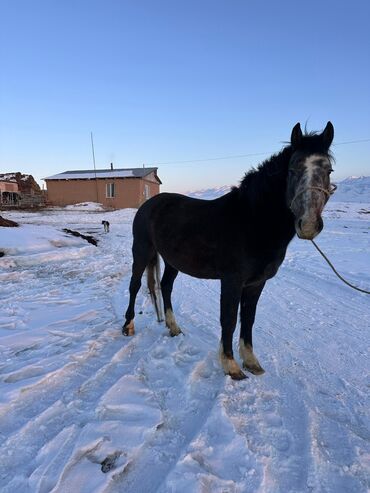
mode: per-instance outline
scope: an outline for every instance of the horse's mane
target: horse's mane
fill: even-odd
[[[290,145],[283,148],[281,152],[273,155],[258,165],[257,168],[253,168],[246,173],[240,183],[240,187],[235,187],[235,190],[238,190],[241,197],[251,203],[256,204],[262,200],[266,201],[269,196],[282,194],[282,187],[285,187],[288,165],[293,152],[292,148]]]
[[[262,201],[267,202],[272,202],[275,197],[280,197],[284,200],[285,194],[286,181],[288,170],[289,162],[294,151],[292,146],[288,143],[280,152],[273,155],[258,165],[257,168],[253,168],[246,173],[240,183],[240,187],[234,187],[235,192],[237,190],[242,198],[252,204],[257,204]],[[330,160],[333,160],[331,153],[324,144],[321,135],[316,132],[305,132],[300,143],[299,150],[303,153],[315,153],[326,154]]]

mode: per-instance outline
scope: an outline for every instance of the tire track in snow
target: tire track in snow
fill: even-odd
[[[164,335],[148,353],[147,358],[141,360],[136,370],[143,378],[145,383],[157,398],[157,402],[164,416],[164,424],[154,435],[123,468],[113,475],[111,484],[103,491],[107,493],[124,492],[133,493],[143,490],[147,493],[161,491],[167,477],[192,440],[201,430],[217,400],[217,395],[225,384],[225,377],[219,365],[216,351],[219,342],[218,311],[214,312],[215,316],[210,316],[206,307],[194,303],[194,299],[205,299],[204,290],[208,291],[210,297],[208,301],[211,305],[218,302],[214,283],[202,280],[195,280],[180,273],[175,283],[173,295],[174,312],[179,324],[184,330],[185,335],[172,338]],[[204,345],[205,340],[209,349],[204,353],[200,348]],[[205,313],[209,319],[204,323]],[[207,324],[212,323],[213,331]]]
[[[169,393],[166,378],[170,372],[173,383],[174,372],[170,364],[161,370],[157,368],[155,381],[150,375],[153,366],[147,361],[141,370],[146,380],[148,387],[158,396],[164,417],[164,424],[135,456],[131,458],[130,463],[114,476],[111,484],[104,491],[108,493],[118,492],[135,493],[142,490],[148,493],[160,491],[166,478],[190,443],[203,427],[216,401],[217,395],[224,384],[224,377],[215,363],[216,354],[210,353],[205,359],[192,363],[189,378],[181,382],[185,374],[181,373],[176,378],[177,389],[172,388]],[[188,385],[190,390],[185,390]]]
[[[307,491],[366,491],[366,477],[360,456],[365,453],[370,432],[366,423],[362,421],[361,416],[366,416],[367,400],[363,392],[359,392],[357,388],[364,388],[366,376],[357,373],[353,363],[366,368],[366,335],[361,328],[370,314],[364,297],[357,297],[352,305],[345,296],[346,290],[338,290],[335,297],[330,294],[331,282],[317,282],[316,276],[298,272],[294,276],[286,275],[284,268],[281,275],[277,276],[268,288],[268,300],[262,300],[257,325],[268,325],[268,320],[273,321],[270,330],[262,332],[257,346],[261,346],[261,340],[277,354],[278,366],[277,370],[284,382],[276,382],[274,387],[286,390],[294,383],[297,402],[293,403],[295,407],[304,406],[307,420],[309,451],[307,457]],[[289,326],[281,330],[283,318]],[[351,380],[351,385],[345,385],[345,379]],[[290,304],[290,299],[294,299],[294,308]],[[344,325],[348,330],[337,330]],[[289,409],[283,414],[289,417]],[[338,440],[341,436],[339,447]]]
[[[22,395],[18,401],[10,405],[3,413],[0,432],[7,437],[4,443],[0,447],[0,454],[3,458],[0,464],[0,486],[5,485],[15,467],[23,470],[25,463],[29,475],[32,471],[32,459],[40,448],[55,437],[63,428],[74,425],[81,427],[94,417],[96,406],[101,397],[125,374],[131,374],[142,357],[146,355],[149,348],[156,343],[158,336],[149,328],[124,345],[124,337],[119,333],[113,341],[110,333],[101,336],[88,351],[76,356],[77,362],[69,365],[68,371],[64,368],[57,371],[29,389],[29,400]],[[93,347],[100,344],[100,348]],[[41,440],[34,438],[41,436]]]
[[[325,284],[317,286],[315,276],[299,275],[292,279],[284,273],[282,277],[276,278],[265,294],[265,300],[259,308],[260,315],[257,324],[256,336],[257,346],[262,347],[261,341],[265,341],[264,357],[267,363],[269,373],[261,379],[251,378],[248,382],[256,401],[249,407],[244,405],[246,394],[237,387],[222,392],[225,396],[225,411],[236,427],[238,433],[244,436],[249,450],[255,453],[257,463],[260,467],[261,488],[270,491],[321,491],[316,479],[318,463],[317,453],[310,444],[316,440],[315,435],[316,426],[312,411],[315,406],[315,396],[318,386],[304,383],[310,378],[323,383],[325,372],[316,353],[311,352],[315,342],[325,348],[325,343],[332,338],[326,327],[333,327],[342,304],[342,296],[330,301],[329,307],[321,301],[326,292]],[[142,483],[150,491],[167,491],[164,480],[159,481],[152,479],[158,475],[167,477],[176,467],[177,461],[184,453],[207,421],[209,413],[205,412],[198,420],[197,425],[189,429],[185,423],[176,423],[182,435],[169,444],[165,441],[151,444],[136,462],[132,463],[120,476],[116,486],[108,488],[109,492],[121,491],[134,492]],[[218,313],[218,302],[214,289],[208,288],[213,299],[206,308],[194,306],[194,299],[204,299],[203,289],[207,283],[203,281],[202,286],[197,281],[186,286],[190,291],[189,305],[185,299],[181,305],[187,308],[180,310],[183,319],[200,321],[202,313]],[[363,312],[363,301],[355,303],[357,314],[344,317],[353,325]],[[356,486],[362,492],[363,478],[359,481],[346,478],[348,483]],[[258,335],[260,324],[271,328]],[[163,460],[159,460],[164,448],[169,451],[169,457],[165,454]],[[326,324],[316,333],[312,326],[321,327],[323,320]],[[168,441],[172,433],[176,435],[176,427],[169,431]],[[327,381],[328,386],[333,384],[332,374]],[[289,299],[294,299],[294,307],[289,306]],[[347,408],[347,420],[353,409]],[[165,390],[154,386],[160,393]],[[325,476],[321,469],[322,481]],[[212,335],[216,343],[215,331]],[[321,417],[319,426],[323,426]],[[222,391],[222,384],[217,391]],[[348,448],[352,447],[348,440]]]
[[[254,377],[247,392],[239,392],[231,387],[225,393],[223,404],[227,415],[238,433],[245,437],[248,449],[254,454],[260,476],[260,486],[262,491],[271,491],[285,493],[291,491],[307,491],[310,471],[310,462],[308,412],[304,402],[296,400],[301,390],[297,382],[291,382],[281,385],[279,375],[270,370],[270,374],[261,379]]]
[[[3,363],[0,368],[0,380],[9,382],[28,379],[28,370],[37,367],[44,368],[40,375],[50,373],[60,367],[62,361],[65,365],[71,357],[81,346],[89,341],[97,338],[106,328],[106,324],[111,322],[100,317],[97,318],[97,313],[94,309],[89,312],[84,312],[82,316],[69,320],[64,320],[61,322],[48,324],[44,329],[47,334],[43,340],[35,339],[34,343],[29,342],[19,347],[15,350],[6,350],[6,356]],[[59,328],[65,328],[66,325],[74,326],[83,324],[87,327],[80,328],[77,333],[63,330],[56,330]],[[23,378],[20,378],[19,374],[23,374]]]

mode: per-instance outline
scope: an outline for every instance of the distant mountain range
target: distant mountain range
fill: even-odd
[[[342,181],[337,183],[338,188],[334,195],[333,194],[332,200],[344,202],[370,202],[370,176],[361,176],[359,177],[351,176]]]
[[[227,185],[224,186],[206,189],[202,189],[197,191],[191,192],[184,194],[194,198],[209,200],[211,200],[219,197],[229,192],[231,188],[231,186]]]
[[[338,187],[336,193],[331,197],[331,201],[342,202],[353,202],[370,203],[370,176],[363,176],[357,177],[351,176],[340,182],[336,183]],[[211,200],[221,196],[229,192],[232,186],[222,186],[220,187],[210,188],[186,193],[188,196],[202,199]]]

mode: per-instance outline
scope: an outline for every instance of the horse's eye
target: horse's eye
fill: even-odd
[[[333,169],[329,169],[328,172],[329,176],[333,171]]]

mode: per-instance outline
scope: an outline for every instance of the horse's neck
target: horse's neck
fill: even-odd
[[[294,219],[291,213],[287,207],[279,201],[274,202],[272,199],[268,206],[264,205],[258,211],[254,211],[250,216],[252,219],[248,226],[249,233],[253,232],[254,241],[258,248],[277,249],[285,249],[293,238],[295,233]],[[247,235],[250,239],[250,234]]]
[[[286,148],[278,155],[274,157],[274,161],[268,161],[257,171],[249,177],[249,182],[243,193],[245,202],[247,209],[247,215],[250,220],[249,227],[256,231],[258,236],[256,240],[258,243],[271,245],[273,248],[278,247],[285,248],[294,236],[295,232],[293,216],[286,203],[286,194],[287,172],[291,151]]]

